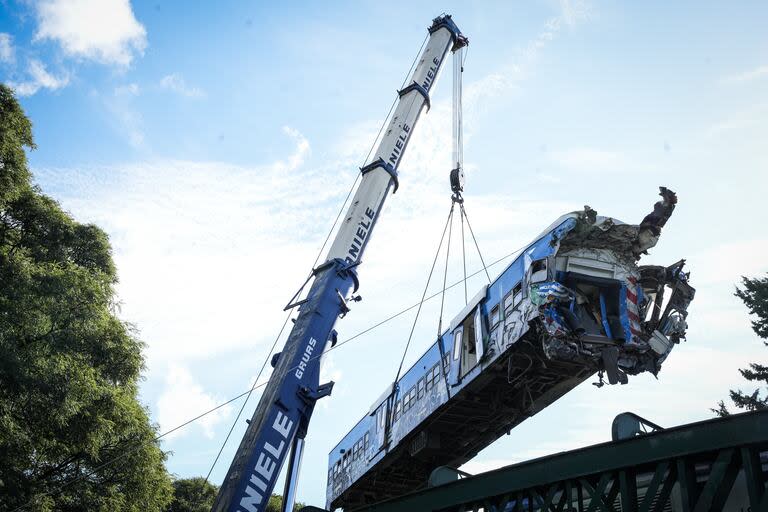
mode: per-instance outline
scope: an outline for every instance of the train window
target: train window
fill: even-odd
[[[490,317],[490,321],[491,329],[495,328],[497,324],[498,324],[500,320],[499,313],[499,306],[497,306],[492,309]]]
[[[412,394],[413,388],[412,388],[404,395],[403,400],[403,413],[407,412],[410,408],[412,403]]]
[[[544,281],[547,279],[547,262],[546,258],[534,261],[533,260],[531,267],[531,276],[530,281],[533,283]]]
[[[422,378],[417,382],[417,399],[421,399],[424,396],[425,392],[425,380],[426,379]]]
[[[363,439],[364,441],[363,446],[365,447],[362,449],[366,450],[369,448],[370,442],[369,437],[369,433],[366,432]]]
[[[459,330],[454,333],[454,337],[453,358],[454,360],[458,360],[459,358],[462,346],[462,332],[463,331]]]
[[[522,282],[518,282],[514,287],[512,292],[513,298],[513,307],[517,307],[520,303],[522,300]]]
[[[439,373],[439,363],[434,365],[428,373],[426,383],[426,390],[428,391],[436,385]]]
[[[398,400],[395,405],[394,412],[393,421],[397,421],[397,420],[401,415],[401,409],[402,405],[400,400]]]
[[[509,291],[505,296],[503,300],[503,306],[505,310],[505,312],[510,309],[514,306],[513,297],[513,291]]]

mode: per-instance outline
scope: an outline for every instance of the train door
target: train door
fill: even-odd
[[[391,384],[386,390],[373,404],[369,410],[369,416],[373,420],[369,430],[372,447],[370,454],[374,455],[383,449],[388,445],[388,438],[390,429],[388,424],[390,420],[389,416],[391,412],[390,408],[393,400],[394,384]],[[368,441],[366,441],[366,450],[367,446]]]
[[[478,361],[482,360],[484,353],[484,348],[483,341],[485,337],[483,319],[480,306],[478,306],[475,310],[473,321],[475,335],[474,340],[476,359]]]
[[[389,411],[389,399],[383,401],[377,410],[376,415],[375,438],[375,450],[378,451],[384,448],[387,444],[387,439],[389,432],[387,426]]]
[[[483,356],[484,352],[483,337],[484,332],[481,308],[479,304],[453,329],[453,340],[451,354],[451,369],[449,382],[454,386],[459,384],[462,378],[466,375],[476,366]]]

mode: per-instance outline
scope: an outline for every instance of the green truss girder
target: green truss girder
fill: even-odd
[[[357,510],[373,512],[485,511],[490,512],[514,511],[535,512],[660,512],[677,484],[680,505],[685,512],[721,511],[739,473],[743,472],[746,483],[749,505],[752,512],[768,512],[767,476],[760,464],[759,453],[768,449],[768,411],[757,411],[685,425],[630,439],[600,444],[509,466],[439,486],[422,490]],[[645,489],[646,495],[638,497],[637,474],[653,474]],[[696,468],[708,464],[709,472],[706,482],[697,481]]]

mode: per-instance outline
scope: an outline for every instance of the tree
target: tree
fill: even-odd
[[[156,440],[157,432],[137,397],[139,376],[143,367],[142,346],[131,326],[117,318],[114,288],[117,276],[107,235],[96,226],[80,224],[32,184],[24,149],[33,149],[32,127],[10,89],[0,84],[0,355],[0,510],[11,510],[29,503],[25,510],[56,511],[163,511],[171,499],[172,484],[164,466],[165,457]]]
[[[281,495],[272,494],[267,504],[265,512],[282,512],[282,504],[283,500]],[[306,505],[297,501],[294,505],[293,512],[297,512]]]
[[[768,275],[761,279],[757,278],[753,279],[742,277],[743,290],[737,287],[735,295],[743,301],[751,314],[757,317],[751,322],[753,330],[758,336],[764,340],[768,339]],[[740,390],[736,391],[730,389],[730,398],[735,407],[749,411],[768,409],[768,394],[761,397],[761,388],[757,387],[752,393],[745,393]],[[765,385],[768,391],[768,366],[757,363],[751,363],[748,368],[739,370],[744,378],[752,382],[760,382]],[[712,410],[720,416],[726,416],[730,414],[724,402],[720,401],[717,409]],[[764,345],[768,346],[768,342],[763,341]]]
[[[218,487],[210,483],[205,479],[201,477],[193,477],[195,478],[178,479],[173,482],[174,493],[173,494],[173,500],[167,509],[167,512],[209,512],[213,505],[218,491]]]

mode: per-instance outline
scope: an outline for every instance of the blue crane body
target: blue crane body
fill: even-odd
[[[264,390],[219,491],[212,510],[219,512],[264,512],[284,462],[288,459],[288,473],[284,495],[284,510],[292,510],[306,432],[317,400],[331,393],[333,382],[320,384],[320,358],[329,343],[335,344],[335,325],[337,318],[346,314],[358,286],[356,271],[389,191],[398,187],[398,168],[424,107],[430,108],[430,93],[447,54],[466,45],[467,41],[449,15],[440,15],[427,30],[429,34],[405,87],[398,91],[399,98],[370,162],[361,168],[362,177],[323,264],[312,270],[313,280],[306,297],[286,308],[298,307],[298,314],[284,347],[272,360],[274,370]]]
[[[484,286],[409,370],[375,402],[365,415],[329,454],[326,508],[332,510],[341,507],[347,510],[410,492],[425,484],[432,470],[443,465],[457,467],[525,419],[537,413],[596,372],[606,372],[610,383],[626,382],[627,374],[656,373],[674,345],[685,335],[687,308],[694,295],[681,261],[669,267],[635,265],[638,257],[654,244],[676,201],[675,194],[662,187],[662,199],[639,226],[596,215],[590,208],[561,217],[517,256],[490,285]]]

